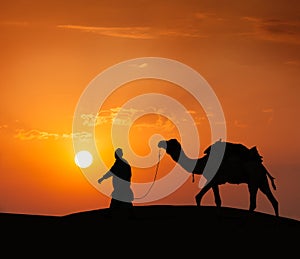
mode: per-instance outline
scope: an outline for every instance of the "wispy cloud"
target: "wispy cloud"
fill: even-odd
[[[15,135],[14,137],[20,140],[28,141],[29,140],[56,140],[71,139],[73,138],[81,140],[87,140],[92,138],[91,134],[87,132],[69,133],[64,133],[58,134],[60,133],[53,133],[44,131],[36,130],[38,129],[33,129],[29,130],[19,129]]]
[[[177,37],[182,37],[199,38],[207,38],[208,36],[202,33],[197,29],[193,29],[192,28],[185,30],[175,29],[161,30],[158,34],[158,36],[162,36]]]
[[[207,19],[213,15],[215,14],[211,13],[197,12],[194,14],[194,15],[196,19],[200,20],[202,21]]]
[[[145,26],[145,27],[103,27],[90,26],[74,25],[68,24],[70,25],[58,25],[57,28],[71,30],[76,30],[82,32],[93,33],[105,36],[122,38],[135,39],[143,39],[145,40],[150,39],[154,39],[160,37],[192,37],[203,38],[208,37],[197,29],[189,27],[188,28],[184,27],[164,28],[154,28]]]
[[[149,107],[144,110],[131,108],[127,109],[120,107],[115,107],[110,109],[102,110],[97,114],[81,114],[82,125],[89,128],[103,125],[128,126],[136,128],[140,130],[147,129],[153,129],[165,132],[171,132],[181,123],[185,123],[187,122],[185,118],[180,118],[174,114],[168,118],[162,115],[165,113],[162,109],[157,110],[155,107]],[[46,130],[17,128],[17,129],[12,131],[14,138],[24,141],[37,140],[57,140],[78,139],[82,141],[91,140],[93,136],[88,128],[86,131],[78,132],[66,133],[50,132]],[[193,124],[198,125],[206,118],[192,109],[185,112],[192,115],[193,115]],[[147,114],[153,116],[150,123],[145,121],[137,122],[133,120],[139,118]],[[4,124],[0,126],[0,130],[5,131],[10,127]]]
[[[252,32],[242,33],[245,35],[250,35],[257,38],[264,40],[294,44],[300,44],[300,21],[287,21],[276,19],[262,19],[254,17],[242,17],[243,20],[252,24]]]
[[[114,123],[116,125],[131,125],[133,116],[137,114],[138,113],[142,113],[145,111],[131,108],[132,109],[125,109],[121,107],[116,107],[109,109],[105,110],[101,110],[100,112],[95,115],[96,114],[83,114],[82,113],[81,118],[83,121],[83,125],[90,127],[92,127],[109,123],[110,124]]]
[[[200,115],[198,111],[192,110],[187,110],[186,113],[192,116],[194,121],[195,126],[196,125],[200,125],[207,120],[208,117],[213,117],[213,113],[208,113],[205,115],[201,114]],[[182,120],[185,122],[188,120],[184,119]]]
[[[28,22],[24,21],[2,21],[1,20],[0,25],[5,26],[14,26],[21,27],[28,26],[29,24]]]
[[[284,62],[285,65],[294,66],[300,66],[300,60],[294,59],[292,60],[288,60]]]
[[[196,114],[196,111],[194,110],[187,110],[186,113],[190,114],[193,115],[191,114]]]
[[[17,138],[21,140],[29,140],[36,139],[40,140],[51,139],[58,139],[59,135],[55,133],[50,133],[43,131],[36,130],[34,129],[26,131],[27,130],[21,129],[19,130],[18,130],[16,135],[14,136]]]
[[[59,25],[56,27],[64,29],[77,30],[79,31],[92,33],[99,34],[105,36],[117,37],[135,39],[151,39],[155,36],[152,35],[149,27],[99,27],[91,26],[71,25]]]
[[[267,123],[269,124],[273,121],[274,115],[274,110],[271,108],[266,108],[262,110],[263,113],[267,115]]]
[[[271,108],[266,108],[261,111],[264,113],[273,113],[273,109]]]
[[[117,107],[106,110],[101,110],[97,115],[89,114],[83,114],[81,117],[83,121],[83,125],[90,127],[92,127],[105,124],[112,124],[120,126],[128,126],[132,125],[135,127],[142,127],[146,128],[153,127],[162,126],[160,116],[158,113],[159,118],[157,122],[153,125],[154,124],[141,123],[137,124],[137,123],[133,124],[134,117],[139,117],[137,116],[151,113],[155,113],[155,111],[150,108],[149,108],[147,113],[145,110],[132,109],[134,108],[127,109],[120,107]]]
[[[153,123],[137,123],[133,125],[134,127],[139,129],[142,130],[146,128],[156,129],[165,132],[169,132],[173,131],[176,126],[175,126],[173,122],[162,116],[158,114],[158,116],[155,122]]]
[[[168,131],[174,129],[174,125],[182,123],[186,123],[186,118],[179,118],[175,113],[168,119],[161,115],[165,113],[163,109],[158,109],[158,110],[154,107],[149,107],[146,109],[132,109],[134,108],[127,109],[120,107],[116,107],[110,109],[102,110],[97,114],[82,114],[81,117],[83,125],[89,127],[95,127],[99,125],[110,124],[121,126],[130,126],[142,128],[157,128]],[[147,115],[148,114],[157,114],[157,120],[153,123],[140,123],[134,122],[134,118],[137,118],[141,116]],[[194,124],[198,125],[203,122],[207,117],[203,115],[194,110],[189,110],[185,113],[192,115]],[[213,116],[213,114],[207,114],[207,116]]]
[[[249,126],[245,123],[243,123],[237,120],[234,121],[234,126],[240,128],[245,128]]]

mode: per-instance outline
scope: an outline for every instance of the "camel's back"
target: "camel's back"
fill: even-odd
[[[225,142],[221,141],[217,141],[212,145],[207,148],[204,152],[205,154],[209,154],[211,151],[215,149],[216,151],[221,150],[225,150],[224,155],[225,156],[229,156],[227,155],[234,156],[239,156],[243,157],[244,156],[248,156],[249,154],[250,149],[248,148],[244,145],[239,143]]]
[[[222,161],[220,170],[218,174],[217,173],[218,182],[222,184],[227,182],[232,183],[238,183],[247,182],[248,178],[248,174],[249,172],[253,173],[253,170],[247,170],[247,168],[251,168],[255,165],[256,166],[261,165],[262,159],[257,150],[256,147],[248,148],[244,145],[239,143],[235,143],[218,141],[206,149],[204,153],[208,155],[211,151],[214,152],[214,147],[216,151],[221,150],[225,150]]]
[[[233,160],[241,162],[248,162],[261,163],[262,161],[262,157],[258,152],[256,146],[252,147],[253,148],[248,148],[244,145],[239,143],[225,142],[221,141],[217,141],[212,145],[207,148],[204,152],[207,155],[209,155],[211,151],[216,152],[224,152],[223,157],[223,161],[228,160],[232,161]]]

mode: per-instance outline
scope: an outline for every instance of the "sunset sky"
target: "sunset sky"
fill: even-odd
[[[145,0],[123,1],[1,1],[0,6],[0,74],[1,97],[0,136],[1,140],[0,161],[0,212],[46,215],[63,215],[76,212],[109,207],[109,179],[99,187],[96,180],[106,172],[93,165],[84,171],[75,164],[74,141],[81,141],[88,151],[91,136],[85,132],[73,132],[74,115],[81,96],[94,79],[111,67],[128,60],[146,57],[158,57],[177,61],[188,66],[199,73],[209,84],[217,97],[224,113],[227,141],[241,143],[249,147],[256,146],[263,158],[264,164],[275,178],[277,190],[273,192],[279,203],[280,215],[300,220],[300,159],[300,124],[299,120],[300,104],[300,2],[295,0],[229,1],[202,0],[168,1]],[[108,169],[114,161],[114,142],[120,141],[123,127],[132,123],[126,138],[131,148],[124,147],[124,156],[133,166],[133,182],[151,184],[154,178],[158,153],[157,142],[159,138],[181,138],[180,128],[187,122],[175,108],[155,98],[127,107],[127,102],[146,94],[156,94],[176,101],[185,107],[187,116],[192,119],[200,140],[199,158],[213,140],[209,120],[216,114],[207,112],[192,95],[174,83],[156,79],[141,79],[121,85],[107,97],[97,114],[81,114],[83,128],[95,129],[95,140],[100,156]],[[145,202],[135,201],[137,206],[159,204],[195,205],[194,196],[199,192],[198,183],[200,177],[196,176],[195,183],[189,176],[179,188],[159,199]],[[247,185],[227,185],[220,186],[223,206],[248,209],[249,201]],[[174,169],[175,163],[163,153],[156,178],[161,179]],[[260,191],[257,197],[257,211],[274,214],[270,203]],[[202,205],[215,205],[211,190],[203,197]],[[189,145],[196,141],[189,132],[183,132]],[[148,187],[141,190],[133,189],[136,195],[141,197]],[[117,135],[112,134],[112,123],[117,126]],[[179,174],[185,177],[188,173],[176,167]],[[149,64],[138,64],[136,72]],[[170,118],[165,116],[166,109],[170,109]],[[107,86],[99,85],[100,92]],[[141,115],[137,120],[132,121],[133,117]]]

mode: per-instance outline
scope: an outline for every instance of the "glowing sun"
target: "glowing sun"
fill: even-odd
[[[93,162],[93,158],[92,154],[88,151],[87,150],[84,150],[77,152],[74,159],[77,166],[79,166],[81,168],[85,168],[89,167],[92,163]]]

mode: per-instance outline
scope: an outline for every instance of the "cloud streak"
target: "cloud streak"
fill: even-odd
[[[164,132],[172,132],[180,123],[186,123],[186,118],[178,118],[175,113],[170,119],[162,115],[164,114],[163,110],[157,110],[153,107],[150,107],[146,110],[140,110],[132,108],[127,109],[120,107],[115,107],[110,109],[102,110],[97,114],[81,114],[82,126],[87,127],[86,131],[74,133],[65,133],[49,132],[44,130],[34,129],[26,129],[20,128],[14,131],[13,132],[13,137],[22,141],[41,140],[45,141],[49,140],[60,141],[58,140],[78,139],[82,141],[87,141],[92,139],[93,137],[88,128],[92,127],[103,126],[101,125],[127,126],[139,129],[137,130],[152,129]],[[197,116],[197,111],[189,110],[186,113],[194,116],[194,125],[200,125],[205,118],[204,116]],[[140,118],[148,115],[156,115],[156,117],[152,117],[151,122],[143,120],[141,122],[133,121],[137,118]],[[8,129],[8,125],[0,125],[0,130],[4,131]]]
[[[37,130],[38,129],[33,129],[29,130],[19,129],[15,135],[13,136],[16,138],[23,141],[38,140],[56,140],[71,139],[73,138],[78,139],[84,141],[84,140],[88,140],[92,138],[92,134],[91,134],[87,132],[69,133],[62,133],[62,134],[43,131]]]
[[[267,115],[267,123],[269,124],[273,121],[274,117],[274,110],[271,108],[266,108],[262,110],[263,113]]]
[[[125,125],[129,125],[132,123],[132,119],[130,119],[138,113],[142,113],[145,111],[131,108],[132,109],[125,109],[121,107],[116,107],[109,109],[105,110],[101,110],[100,112],[95,115],[96,114],[82,114],[81,117],[84,126],[92,127],[105,124]]]
[[[154,39],[161,37],[188,37],[203,38],[208,37],[202,33],[198,29],[188,28],[179,28],[181,27],[173,28],[154,28],[145,26],[139,27],[140,26],[132,27],[104,27],[90,26],[74,25],[68,24],[70,25],[58,25],[57,28],[61,29],[72,30],[76,30],[81,32],[92,33],[104,36],[120,38],[135,39],[141,39],[145,40]]]
[[[7,26],[22,27],[29,26],[29,22],[23,21],[2,21],[1,23],[0,21],[0,25]]]
[[[83,32],[93,33],[105,36],[124,38],[135,39],[152,39],[153,37],[150,32],[150,28],[148,27],[99,27],[91,26],[71,25],[59,25],[56,27],[64,29],[75,30]]]
[[[235,120],[234,121],[234,126],[238,128],[247,128],[248,126],[248,124],[240,122],[241,121]]]
[[[278,19],[262,19],[254,17],[243,17],[242,19],[252,25],[253,31],[247,33],[243,33],[244,35],[248,35],[264,40],[287,43],[292,44],[300,44],[300,21],[286,21]]]
[[[146,128],[156,129],[165,132],[170,132],[175,129],[176,125],[175,127],[174,123],[166,118],[165,118],[158,114],[158,116],[155,122],[153,123],[137,123],[132,126],[135,127],[141,130],[142,130]]]
[[[163,110],[157,110],[153,107],[150,107],[146,110],[140,110],[131,108],[127,109],[120,107],[117,107],[105,110],[101,110],[98,114],[82,114],[81,117],[83,126],[91,127],[95,127],[100,125],[109,124],[113,124],[119,126],[128,126],[133,125],[133,127],[139,127],[150,128],[157,127],[163,130],[167,129],[167,131],[170,131],[170,128],[174,129],[174,124],[182,123],[186,121],[185,118],[178,118],[175,113],[169,120],[163,120],[163,116],[164,112]],[[157,120],[154,124],[142,123],[134,123],[133,118],[137,118],[146,115],[150,114],[157,114]],[[197,116],[197,111],[192,110],[188,110],[186,113],[194,116],[194,121],[195,125],[199,125],[205,118],[204,116]],[[213,114],[208,114],[205,116],[213,116]],[[163,122],[168,124],[168,126],[164,125]],[[170,120],[173,123],[169,124]],[[169,121],[168,123],[165,121]]]

